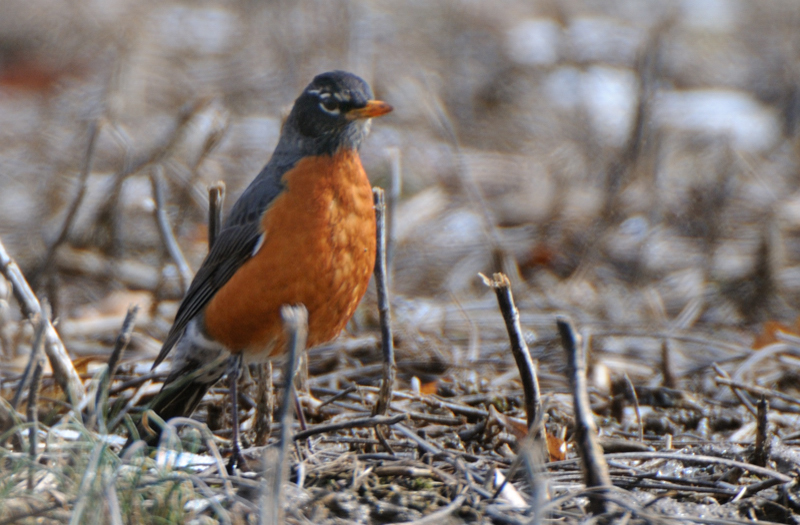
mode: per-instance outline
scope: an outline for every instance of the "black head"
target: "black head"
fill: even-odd
[[[367,83],[358,76],[342,71],[333,71],[317,75],[296,101],[284,127],[283,134],[301,142],[302,149],[306,149],[310,146],[317,154],[334,152],[342,147],[357,148],[369,129],[369,119],[389,113],[393,109],[390,105],[373,99],[372,91]]]

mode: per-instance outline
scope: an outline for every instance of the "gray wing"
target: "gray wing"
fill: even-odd
[[[234,205],[227,220],[211,250],[197,272],[180,305],[174,322],[153,365],[153,369],[163,361],[182,335],[189,321],[202,311],[216,293],[252,255],[254,249],[262,233],[260,223],[264,213],[275,199],[284,189],[281,178],[295,163],[280,163],[271,161],[251,183]]]

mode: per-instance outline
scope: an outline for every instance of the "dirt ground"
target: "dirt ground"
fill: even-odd
[[[800,390],[800,3],[795,0],[684,0],[334,1],[5,1],[0,4],[0,240],[50,314],[79,375],[84,399],[94,399],[129,306],[140,306],[131,338],[110,388],[108,403],[71,411],[48,363],[37,402],[39,447],[28,455],[27,393],[12,411],[40,321],[26,318],[8,280],[0,278],[1,432],[0,523],[256,523],[268,506],[263,472],[229,475],[215,463],[231,446],[226,388],[217,387],[194,417],[214,430],[214,439],[191,425],[152,454],[119,452],[127,434],[123,413],[136,414],[160,385],[163,375],[147,376],[176,311],[185,283],[207,252],[208,186],[224,180],[226,209],[267,161],[292,102],[315,74],[338,68],[358,73],[396,110],[375,122],[360,154],[372,183],[387,190],[390,288],[397,371],[394,400],[381,437],[370,419],[382,374],[380,332],[374,283],[342,336],[327,346],[308,350],[298,386],[308,429],[321,429],[291,446],[281,503],[286,523],[800,523]],[[588,350],[588,394],[611,481],[598,508],[579,449],[570,368],[556,324],[557,317],[569,318]],[[546,441],[526,436],[526,401],[495,292],[478,276],[507,273],[541,387]],[[253,367],[243,380],[242,430],[254,466],[280,433],[272,418],[281,399],[258,385],[285,384],[280,360],[268,369]],[[188,265],[182,269],[166,248],[155,217],[164,213]],[[162,182],[163,204],[156,197],[154,179]],[[102,438],[109,425],[118,439]]]

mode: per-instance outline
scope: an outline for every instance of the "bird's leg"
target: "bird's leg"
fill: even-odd
[[[238,399],[237,386],[243,364],[242,354],[239,353],[232,356],[228,373],[229,383],[229,390],[231,399],[232,421],[232,454],[229,461],[228,469],[231,474],[237,466],[241,470],[246,470],[246,463],[241,453],[240,434],[238,408]]]

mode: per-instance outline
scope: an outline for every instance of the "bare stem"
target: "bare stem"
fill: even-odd
[[[185,293],[192,279],[192,272],[175,238],[166,213],[164,193],[163,166],[156,165],[151,172],[151,180],[154,198],[156,205],[155,214],[162,241],[167,251],[177,268],[181,278],[182,292]]]
[[[586,377],[586,344],[578,338],[571,323],[566,318],[560,317],[556,320],[561,337],[562,345],[567,355],[569,380],[573,395],[575,422],[575,436],[574,440],[580,457],[586,488],[604,488],[612,486],[607,464],[597,438],[597,429],[594,421],[589,399]],[[595,515],[606,512],[606,504],[605,491],[601,491],[590,497],[590,509]]]
[[[751,462],[758,466],[765,467],[767,463],[769,442],[768,437],[768,419],[769,405],[766,396],[762,395],[758,403],[757,428],[755,444]]]
[[[48,247],[44,260],[32,277],[31,281],[35,289],[41,281],[41,278],[47,274],[54,260],[56,251],[61,244],[66,240],[81,204],[86,194],[88,178],[91,172],[96,149],[97,139],[101,126],[99,120],[93,120],[89,126],[89,139],[78,183],[78,190],[68,210],[59,232],[55,239]]]
[[[80,406],[84,396],[83,384],[61,340],[52,324],[48,320],[46,329],[44,348],[52,368],[54,378],[65,393],[73,407]],[[0,272],[12,286],[16,298],[24,315],[29,318],[42,314],[42,306],[18,266],[8,254],[0,240]]]
[[[294,387],[294,377],[297,365],[297,356],[305,347],[308,328],[308,313],[305,307],[301,306],[284,306],[281,311],[285,331],[287,335],[287,358],[284,376],[284,390],[279,413],[279,420],[281,425],[279,442],[275,454],[265,456],[266,463],[272,475],[266,477],[266,492],[262,501],[262,507],[260,515],[260,524],[265,525],[276,525],[283,523],[282,516],[282,485],[286,475],[286,459],[288,448],[292,442],[291,433],[291,409]]]
[[[527,344],[522,333],[518,309],[516,308],[511,290],[511,285],[507,275],[500,273],[495,273],[492,279],[482,275],[485,284],[495,290],[499,307],[505,322],[511,345],[511,349],[519,371],[524,393],[528,428],[531,429],[537,419],[542,423],[541,412],[541,399],[537,373]],[[542,433],[543,427],[535,429],[537,433]]]
[[[396,370],[391,322],[390,305],[387,278],[386,249],[386,222],[384,194],[383,190],[379,188],[373,188],[373,194],[375,207],[377,230],[377,242],[376,259],[374,273],[377,291],[383,354],[383,376],[378,400],[373,411],[373,415],[385,415],[392,398],[392,391]]]
[[[209,187],[209,205],[208,228],[208,248],[211,249],[221,228],[223,211],[223,206],[226,187],[224,181],[218,181]]]
[[[95,413],[98,419],[101,432],[106,432],[104,413],[109,394],[109,388],[112,382],[118,363],[131,340],[131,336],[139,309],[138,305],[132,305],[128,310],[120,331],[116,339],[114,347],[108,361],[107,369],[101,380],[95,401]]]

